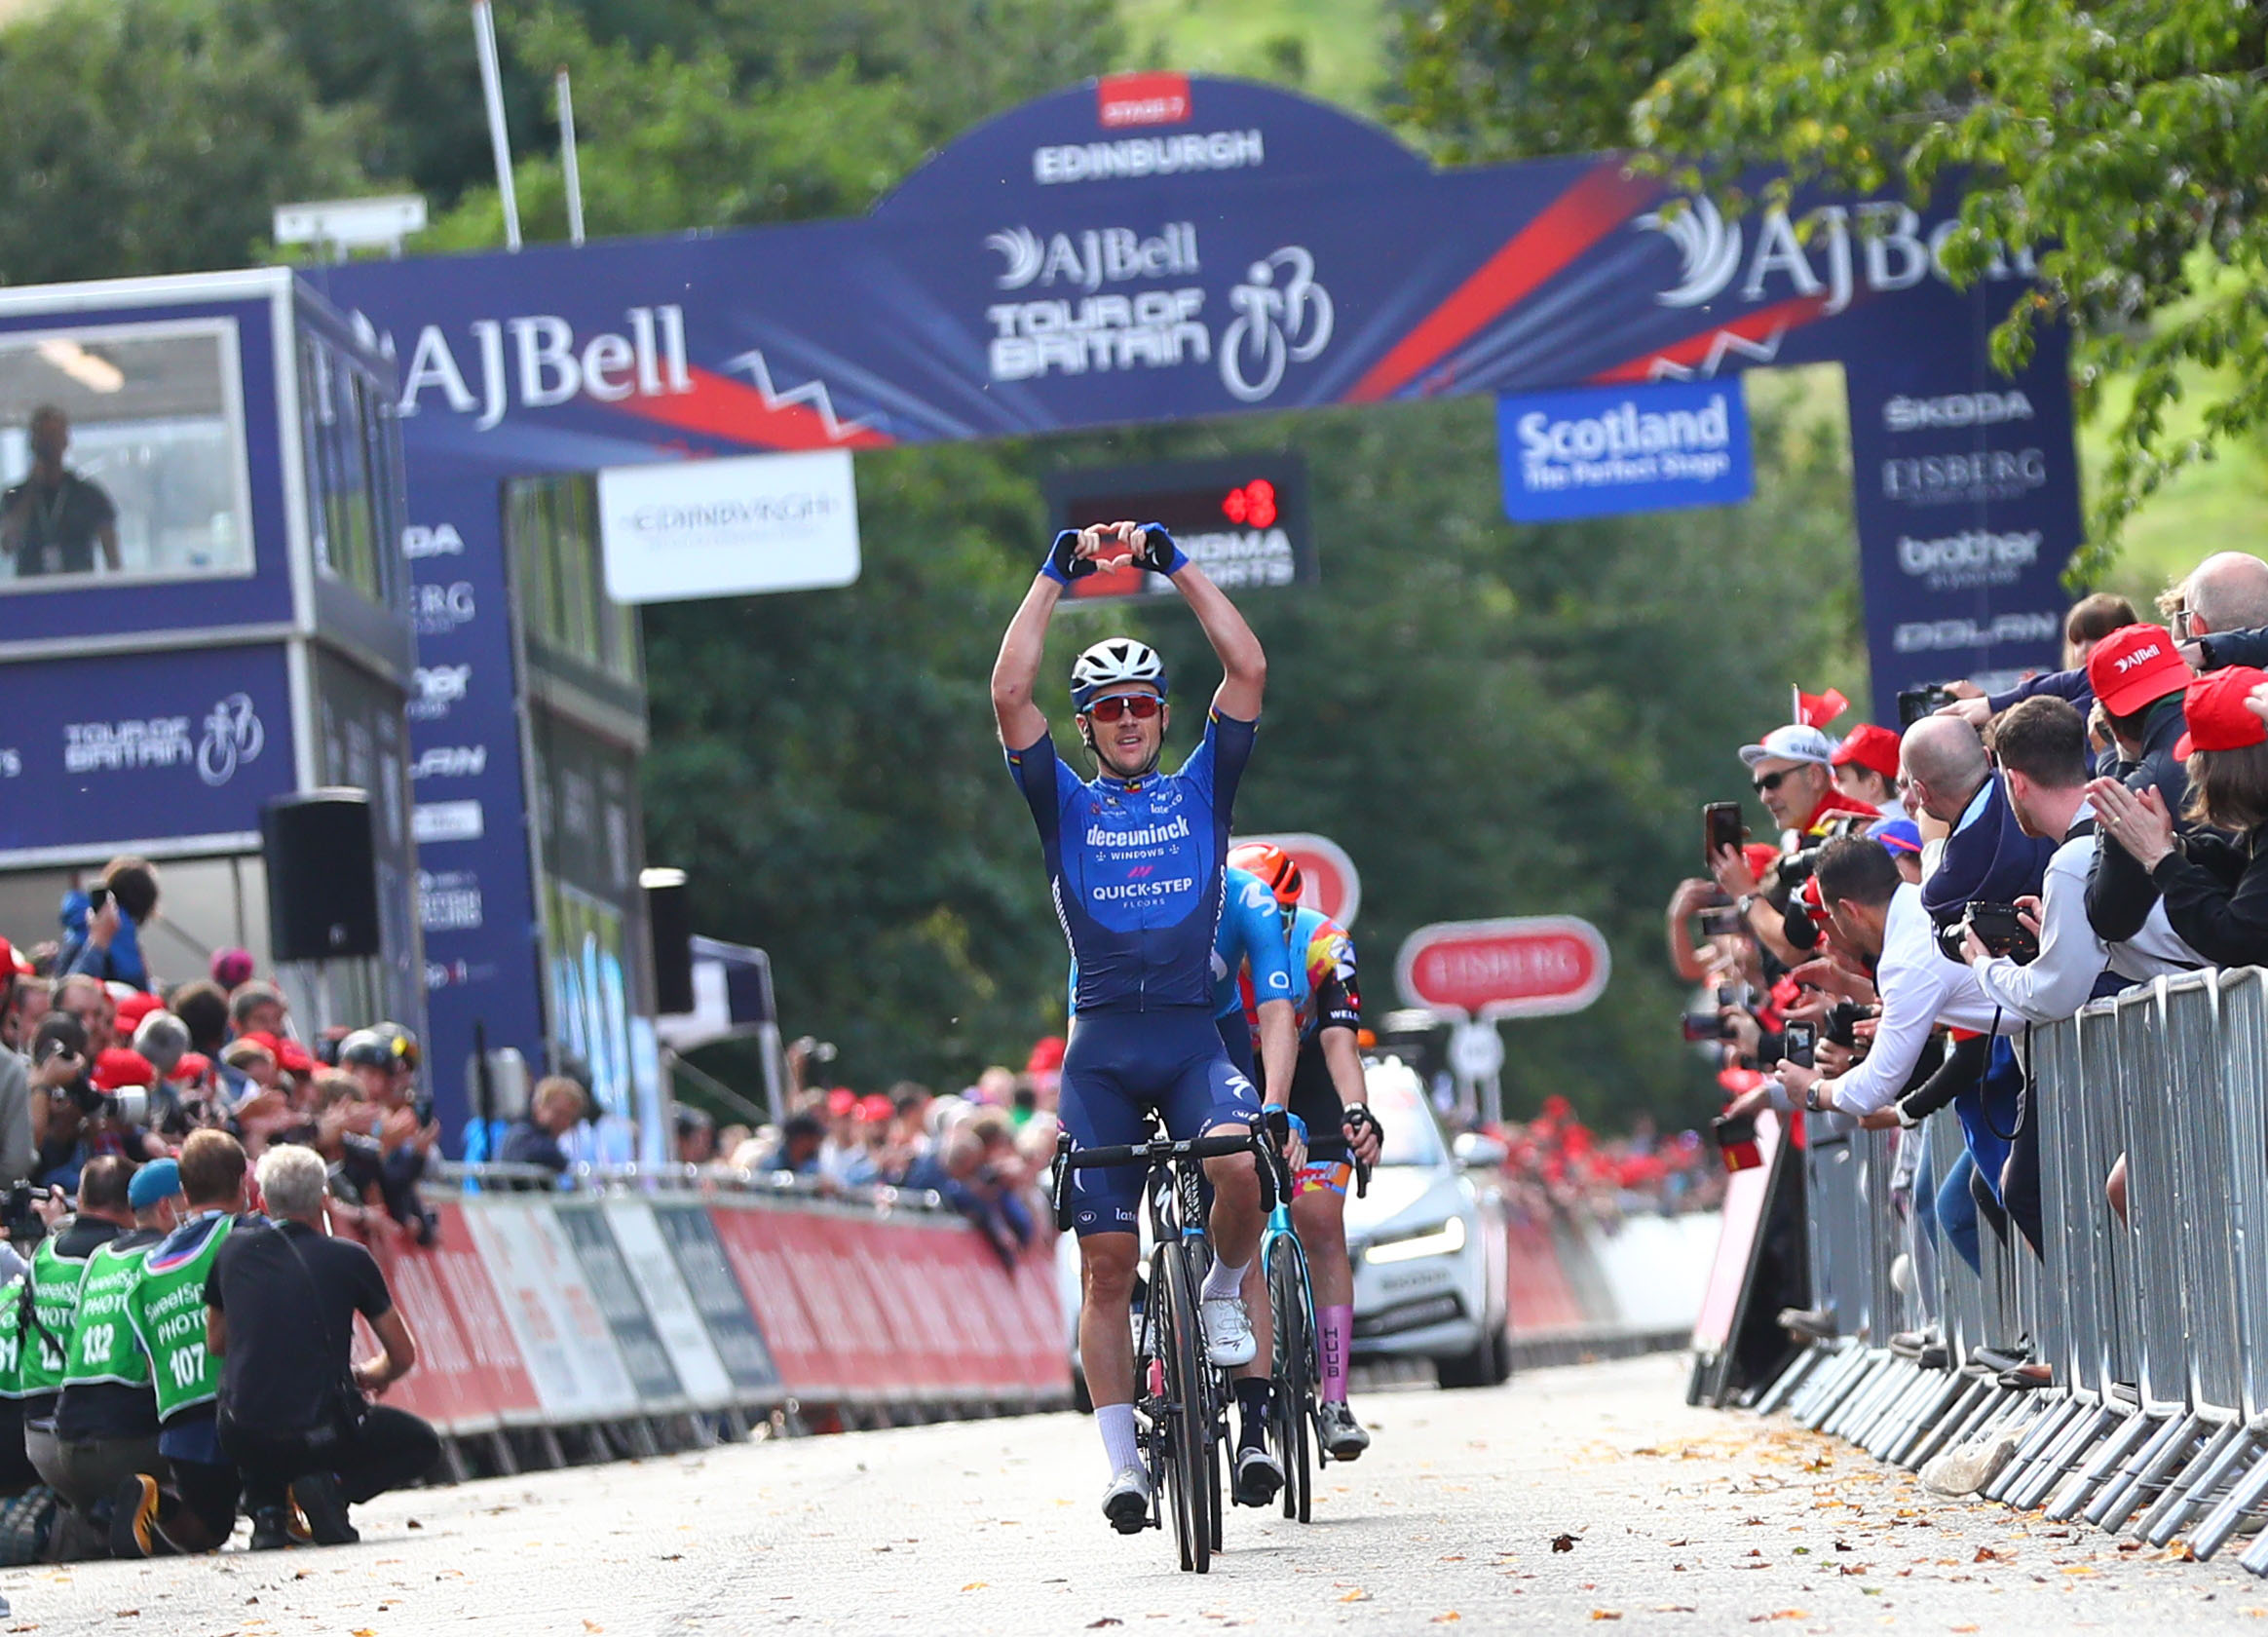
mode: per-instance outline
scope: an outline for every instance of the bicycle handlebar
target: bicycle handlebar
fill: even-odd
[[[1259,1139],[1252,1132],[1232,1136],[1221,1135],[1176,1140],[1161,1137],[1143,1144],[1106,1146],[1065,1150],[1065,1163],[1070,1170],[1139,1165],[1149,1166],[1176,1160],[1200,1160],[1255,1151]],[[1058,1141],[1068,1143],[1067,1133]]]
[[[1072,1171],[1140,1165],[1149,1168],[1178,1161],[1200,1161],[1248,1153],[1266,1161],[1262,1170],[1264,1213],[1273,1209],[1276,1199],[1291,1199],[1294,1186],[1282,1152],[1269,1137],[1262,1117],[1255,1116],[1249,1130],[1237,1135],[1211,1135],[1176,1140],[1161,1135],[1146,1143],[1076,1149],[1068,1132],[1059,1130],[1054,1170],[1050,1192],[1058,1231],[1069,1231],[1072,1226],[1068,1182]]]

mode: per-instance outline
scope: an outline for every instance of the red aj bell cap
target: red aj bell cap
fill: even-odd
[[[1876,724],[1860,723],[1847,734],[1833,753],[1833,764],[1838,766],[1855,764],[1870,769],[1894,781],[1898,779],[1901,740],[1897,733]]]
[[[2091,687],[2107,711],[2116,716],[2132,716],[2150,704],[2188,685],[2192,674],[2178,654],[2172,633],[2161,626],[2136,625],[2119,628],[2100,640],[2089,656],[2087,666]]]
[[[2175,757],[2185,759],[2195,750],[2218,751],[2244,747],[2268,742],[2268,723],[2248,707],[2248,699],[2255,687],[2268,682],[2268,671],[2239,665],[2212,672],[2189,682],[2183,701],[2187,728],[2174,746]]]

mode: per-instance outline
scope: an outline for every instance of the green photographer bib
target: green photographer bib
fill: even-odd
[[[29,1312],[24,1313],[19,1357],[19,1394],[29,1396],[57,1392],[63,1383],[66,1364],[64,1349],[72,1333],[81,1281],[87,1262],[57,1255],[53,1237],[41,1240],[31,1261]]]
[[[165,1423],[183,1410],[216,1399],[220,1386],[220,1360],[209,1355],[207,1345],[205,1288],[214,1261],[237,1218],[216,1213],[185,1223],[148,1252],[127,1304],[127,1315],[149,1360],[159,1420]]]
[[[20,1275],[0,1291],[0,1399],[15,1399],[23,1395],[20,1381],[20,1351],[22,1332],[22,1301],[27,1288],[24,1277]]]
[[[65,1387],[108,1383],[129,1386],[142,1386],[150,1380],[149,1365],[127,1315],[130,1296],[141,1277],[148,1245],[120,1250],[109,1244],[98,1248],[87,1262],[67,1349],[63,1379]]]

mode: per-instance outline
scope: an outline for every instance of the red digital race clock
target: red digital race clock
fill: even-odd
[[[1216,583],[1234,593],[1314,582],[1318,576],[1307,515],[1305,465],[1296,453],[1083,470],[1053,474],[1043,480],[1052,530],[1124,520],[1161,523]],[[1077,599],[1176,594],[1164,579],[1126,567],[1075,581],[1070,594]]]

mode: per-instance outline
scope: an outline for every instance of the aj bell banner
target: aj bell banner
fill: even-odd
[[[1732,378],[1499,398],[1498,417],[1505,512],[1513,521],[1535,522],[1746,501],[1754,491],[1751,446],[1740,381]]]

